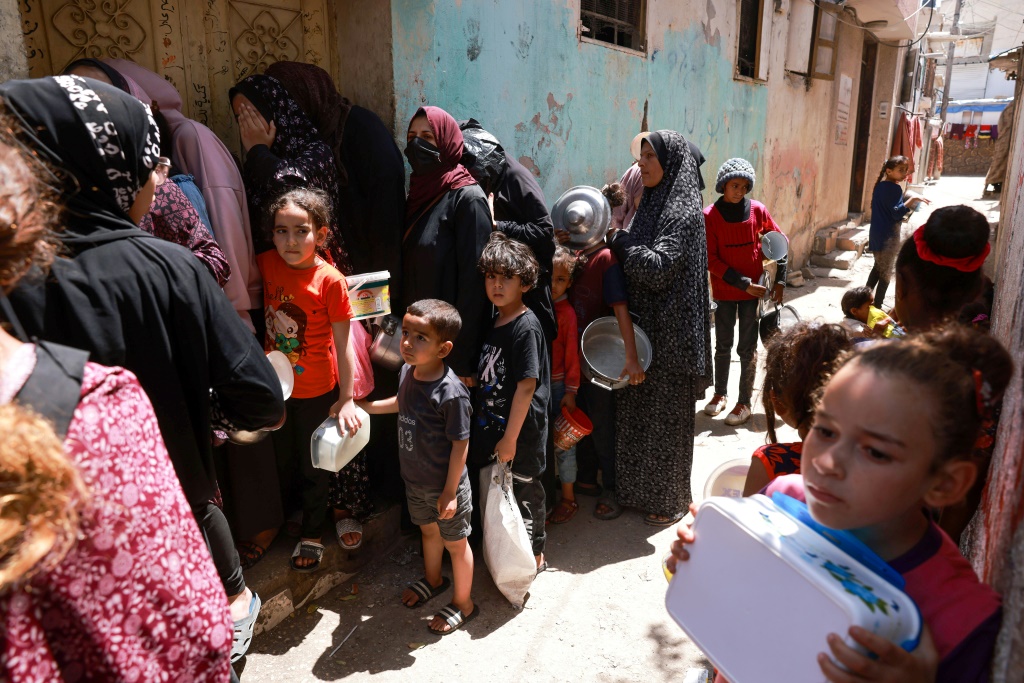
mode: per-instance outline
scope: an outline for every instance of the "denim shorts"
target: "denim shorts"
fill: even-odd
[[[418,526],[422,526],[434,523],[438,525],[442,539],[446,541],[457,541],[469,536],[471,529],[472,497],[468,476],[463,475],[457,490],[457,511],[451,519],[438,519],[437,501],[444,489],[427,487],[406,483],[406,494],[411,521]]]

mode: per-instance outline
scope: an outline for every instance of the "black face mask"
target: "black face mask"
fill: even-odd
[[[420,175],[431,172],[441,166],[440,153],[438,148],[419,137],[416,137],[409,141],[404,153],[410,164],[413,175]]]

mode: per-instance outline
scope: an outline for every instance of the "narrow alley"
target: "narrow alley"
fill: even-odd
[[[426,632],[432,609],[408,610],[397,599],[405,585],[421,576],[422,569],[416,536],[405,536],[391,552],[322,598],[301,609],[271,632],[256,637],[245,663],[243,680],[256,682],[360,680],[372,673],[375,681],[599,681],[603,683],[658,683],[683,680],[687,671],[711,666],[664,610],[666,583],[660,564],[676,532],[672,529],[653,531],[634,510],[609,523],[592,517],[594,498],[581,498],[580,514],[565,526],[548,526],[550,569],[537,578],[525,609],[519,615],[495,588],[481,560],[477,561],[473,590],[482,616],[451,637],[439,638]],[[765,441],[765,418],[759,391],[753,396],[753,417],[747,424],[736,428],[724,425],[724,414],[711,419],[697,409],[697,428],[691,484],[695,501],[703,499],[705,482],[715,469],[732,460],[749,461],[750,454]],[[842,317],[839,305],[843,290],[865,280],[872,265],[871,254],[864,254],[849,271],[810,268],[814,277],[787,291],[786,300],[798,310],[802,319],[838,323]],[[965,203],[998,221],[997,200],[981,198],[981,178],[947,176],[924,190],[932,205],[913,215],[904,230],[907,236],[937,207]],[[778,423],[779,441],[796,441],[795,430]],[[738,383],[738,371],[732,371],[731,382]],[[885,306],[892,307],[892,287]]]

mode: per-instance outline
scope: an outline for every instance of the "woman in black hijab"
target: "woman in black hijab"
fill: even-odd
[[[653,344],[651,369],[618,396],[616,472],[618,503],[647,511],[646,523],[656,526],[670,526],[684,515],[691,501],[690,473],[692,463],[695,403],[703,396],[711,377],[710,322],[706,240],[698,175],[698,165],[683,136],[674,131],[665,130],[652,133],[642,143],[639,163],[644,189],[642,199],[628,229],[615,231],[608,239],[626,274],[631,310],[640,316],[639,324]]]
[[[16,314],[29,335],[89,351],[91,361],[133,371],[152,402],[168,452],[188,502],[205,537],[232,606],[238,642],[247,647],[260,600],[246,588],[224,514],[210,502],[217,490],[212,454],[213,428],[255,430],[277,424],[284,414],[282,387],[259,345],[202,264],[186,250],[141,231],[135,225],[149,209],[158,178],[154,171],[159,153],[158,129],[146,105],[110,85],[76,76],[57,77],[7,82],[0,86],[4,109],[20,124],[19,135],[34,154],[56,169],[54,181],[65,205],[61,238],[69,258],[55,260],[48,277],[24,278],[9,295]]]

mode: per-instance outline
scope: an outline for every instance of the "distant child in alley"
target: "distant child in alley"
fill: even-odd
[[[870,338],[874,337],[887,338],[904,335],[902,328],[895,324],[891,317],[872,304],[872,292],[869,287],[864,286],[851,288],[845,291],[841,300],[841,305],[844,315],[844,319],[841,323],[854,338]]]
[[[758,283],[764,272],[761,238],[766,232],[781,231],[764,205],[748,197],[755,183],[754,167],[746,159],[734,158],[725,162],[719,170],[715,188],[722,196],[704,209],[709,269],[711,276],[712,296],[717,306],[715,313],[715,342],[714,395],[704,408],[705,415],[716,416],[726,408],[728,383],[735,329],[739,327],[737,349],[741,364],[737,402],[724,421],[727,425],[736,426],[745,423],[751,415],[750,405],[757,360],[758,326],[758,305],[771,287],[771,298],[778,303],[782,302],[786,278],[786,263],[779,260],[775,281],[765,286]]]
[[[874,291],[873,306],[881,308],[891,279],[896,258],[901,242],[901,224],[920,202],[930,203],[927,199],[914,195],[905,195],[901,184],[909,174],[909,158],[897,155],[885,161],[875,184],[872,196],[872,213],[869,235],[869,247],[874,257],[874,264],[865,286]]]
[[[451,583],[442,573],[443,552],[447,549],[451,558],[454,587],[452,601],[436,613],[428,627],[431,632],[443,636],[454,632],[476,617],[480,609],[471,598],[474,558],[467,540],[471,530],[472,496],[466,465],[472,412],[469,391],[445,362],[461,329],[461,317],[453,306],[440,300],[428,299],[415,302],[408,307],[402,323],[401,355],[406,364],[401,368],[398,395],[384,400],[359,403],[370,414],[398,413],[399,457],[411,519],[421,529],[425,575],[406,589],[400,599],[407,608],[418,608],[447,590]]]

